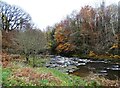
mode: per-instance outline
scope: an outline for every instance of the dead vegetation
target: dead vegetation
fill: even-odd
[[[15,78],[20,78],[24,77],[26,80],[27,78],[26,82],[31,82],[29,81],[35,82],[36,85],[39,85],[39,81],[42,80],[47,80],[49,84],[50,83],[52,82],[58,84],[56,85],[60,85],[61,84],[61,80],[60,80],[56,77],[53,76],[52,73],[44,73],[46,74],[36,72],[31,68],[22,68],[17,70],[13,73],[13,74]]]
[[[11,62],[12,61],[14,61],[12,60],[18,61],[22,60],[20,55],[10,55],[6,53],[2,53],[0,54],[2,58],[1,59],[2,64],[3,68],[8,67],[10,66]]]
[[[110,87],[108,86],[118,87],[119,88],[120,86],[120,80],[110,80],[103,77],[101,77],[96,74],[90,73],[90,75],[86,77],[84,77],[82,78],[88,82],[88,83],[94,80],[95,81],[102,86],[105,86]]]

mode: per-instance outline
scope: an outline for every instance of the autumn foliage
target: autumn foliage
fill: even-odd
[[[80,10],[80,14],[82,21],[82,30],[89,31],[93,32],[95,28],[95,22],[94,24],[95,16],[95,9],[90,6],[86,6],[84,7]]]
[[[71,30],[65,29],[64,25],[60,24],[56,27],[54,38],[55,37],[56,42],[58,46],[57,45],[56,49],[58,53],[65,52],[70,52],[74,50],[73,46],[74,48],[74,45],[73,44],[69,42],[70,38],[70,36],[69,36],[71,32],[69,31]]]
[[[81,8],[79,12],[74,11],[63,20],[55,25],[56,26],[52,27],[54,31],[53,30],[51,34],[53,34],[51,39],[53,46],[52,50],[54,50],[59,54],[63,53],[61,54],[69,53],[70,55],[74,54],[80,54],[84,56],[96,56],[92,53],[94,52],[98,55],[103,55],[107,53],[110,55],[112,53],[114,57],[114,55],[118,55],[119,50],[118,46],[119,40],[118,36],[119,34],[119,29],[117,28],[118,24],[117,19],[118,15],[117,14],[117,5],[113,5],[105,6],[105,4],[103,1],[99,8],[94,8],[88,5]],[[117,49],[118,51],[110,51],[114,49]],[[55,44],[55,48],[54,46]],[[72,54],[71,53],[72,51]]]

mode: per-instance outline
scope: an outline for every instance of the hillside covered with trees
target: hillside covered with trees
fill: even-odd
[[[113,66],[118,69],[114,71],[119,72],[120,62],[120,9],[120,1],[117,6],[117,4],[112,4],[108,6],[105,5],[105,1],[100,4],[100,7],[94,8],[91,6],[87,5],[83,7],[78,11],[74,11],[70,14],[65,17],[64,19],[57,23],[53,26],[49,26],[43,31],[36,27],[32,20],[31,16],[19,6],[11,5],[5,2],[1,1],[0,2],[0,50],[1,48],[0,55],[3,58],[0,58],[1,62],[0,64],[2,72],[2,80],[0,80],[0,84],[3,86],[85,86],[89,88],[89,86],[97,88],[97,86],[119,86],[120,80],[119,75],[117,80],[107,79],[103,77],[96,76],[91,73],[88,77],[78,77],[78,75],[72,74],[74,71],[79,70],[81,71],[80,66],[82,61],[84,61],[86,66],[87,63],[92,63],[92,60],[97,62],[97,59],[100,63],[107,61],[111,61],[109,65]],[[65,73],[60,71],[60,69],[65,70]],[[109,68],[105,71],[112,70]],[[81,65],[84,66],[84,64]]]
[[[119,16],[118,9],[118,5],[113,4],[106,7],[104,1],[99,8],[94,8],[90,6],[88,6],[82,7],[80,11],[78,12],[74,11],[63,20],[59,23],[55,24],[55,26],[47,28],[48,32],[48,33],[49,47],[51,48],[51,52],[57,52],[57,54],[66,55],[70,56],[75,54],[83,57],[89,55],[89,56],[102,55],[119,55],[120,51],[119,47],[120,49],[119,41],[120,43],[119,36],[120,38],[119,30],[120,32],[119,23],[119,19],[118,21]],[[118,56],[117,57],[118,59]]]

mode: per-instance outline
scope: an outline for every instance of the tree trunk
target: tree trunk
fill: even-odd
[[[35,66],[35,55],[33,55],[33,69]]]
[[[29,55],[26,55],[26,61],[28,64],[29,60]]]

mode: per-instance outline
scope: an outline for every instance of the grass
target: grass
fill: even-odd
[[[2,85],[5,86],[9,86],[7,87],[12,86],[47,86],[45,87],[50,86],[91,86],[87,88],[93,87],[92,88],[97,85],[96,82],[92,81],[94,82],[89,82],[89,83],[86,81],[81,79],[80,77],[71,75],[69,74],[63,73],[57,70],[49,68],[47,68],[44,66],[45,62],[46,62],[50,59],[46,58],[39,58],[35,59],[35,65],[41,65],[38,67],[34,67],[33,69],[33,59],[34,58],[30,57],[29,65],[27,65],[23,62],[22,61],[18,62],[14,60],[9,64],[12,64],[7,66],[9,67],[2,68]]]
[[[47,78],[46,79],[42,79],[38,80],[39,82],[40,83],[36,85],[41,86],[75,86],[73,85],[80,86],[84,86],[86,85],[85,81],[81,80],[80,78],[76,76],[77,77],[73,76],[69,76],[68,74],[65,74],[53,69],[44,68],[40,67],[41,68],[34,68],[34,71],[37,73],[43,74],[47,74],[51,73],[53,77],[54,77],[61,81],[61,83],[59,84],[54,81],[55,82],[50,82],[50,84]],[[17,71],[17,73],[19,69],[23,69],[21,68],[16,69],[16,71],[12,71],[12,69],[8,68],[3,68],[2,77],[3,82],[3,86],[13,86],[17,85],[18,86],[36,86],[33,81],[35,81],[35,79],[32,81],[27,82],[25,81],[27,77],[14,77],[16,76],[12,74]]]
[[[61,80],[62,80],[62,82],[61,86],[76,86],[74,85],[79,86],[82,85],[80,86],[85,86],[86,82],[85,84],[85,81],[81,80],[80,77],[70,75],[66,74],[54,69],[46,68],[37,68],[38,71],[43,73],[47,73],[51,72],[53,75]]]
[[[39,57],[40,58],[36,57],[31,57],[30,55],[29,60],[29,65],[31,66],[35,65],[37,67],[44,67],[45,63],[51,59],[49,57],[45,58]]]
[[[2,71],[2,81],[4,86],[4,84],[7,85],[7,84],[3,82],[7,82],[8,77],[11,75],[11,70],[8,68],[3,68]]]

